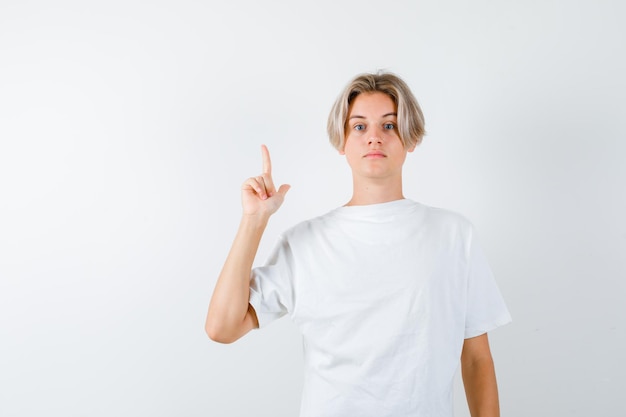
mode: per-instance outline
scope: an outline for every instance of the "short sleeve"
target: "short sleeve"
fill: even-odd
[[[491,269],[481,248],[476,239],[474,230],[472,228],[469,243],[469,254],[467,286],[467,295],[465,329],[465,338],[471,338],[483,334],[508,323],[512,320],[503,298],[498,288]]]
[[[259,323],[259,327],[263,327],[286,314],[292,310],[293,302],[293,289],[291,273],[293,258],[290,246],[285,238],[281,237],[272,251],[265,265],[261,267],[253,268],[251,273],[249,302],[255,310]]]

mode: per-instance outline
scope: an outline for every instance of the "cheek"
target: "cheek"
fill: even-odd
[[[346,154],[350,152],[354,147],[356,142],[353,136],[346,136],[344,144],[342,151],[341,149],[342,154]]]
[[[343,152],[341,152],[341,155],[345,156],[346,160],[350,163],[355,160],[357,159],[357,155],[361,153],[356,149],[355,142],[353,141],[348,141],[344,147]]]
[[[399,140],[400,140],[400,137],[396,128],[391,130],[385,130],[386,136],[386,137],[391,138],[395,138]]]

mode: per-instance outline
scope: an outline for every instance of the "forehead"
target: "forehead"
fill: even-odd
[[[381,116],[390,113],[394,113],[397,111],[397,107],[393,99],[388,94],[376,91],[378,92],[369,92],[361,93],[354,98],[349,107],[348,116],[357,115]]]

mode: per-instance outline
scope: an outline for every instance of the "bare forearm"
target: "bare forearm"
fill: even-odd
[[[235,339],[240,336],[241,328],[248,313],[249,299],[249,286],[251,270],[260,241],[268,220],[268,216],[257,216],[243,215],[239,228],[217,282],[210,304],[206,322],[206,331],[213,340],[226,340]]]
[[[462,375],[468,404],[470,411],[472,417],[500,417],[499,406],[498,392],[493,359],[489,357],[462,364]]]
[[[281,185],[277,190],[274,185],[271,174],[271,160],[266,146],[262,145],[263,169],[262,175],[249,178],[242,184],[242,203],[243,215],[238,231],[217,282],[210,304],[205,325],[205,329],[210,338],[218,342],[229,343],[236,340],[252,329],[259,326],[255,310],[249,307],[250,281],[251,268],[263,233],[271,215],[277,211],[290,187],[286,184]]]

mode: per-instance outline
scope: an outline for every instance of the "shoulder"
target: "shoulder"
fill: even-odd
[[[457,230],[464,234],[471,234],[472,232],[473,226],[470,220],[462,214],[452,210],[415,203],[420,206],[421,206],[424,214],[424,219],[427,224],[437,227]]]
[[[309,219],[300,222],[283,231],[281,234],[281,239],[288,241],[296,241],[304,239],[308,239],[312,236],[318,234],[326,229],[329,229],[332,222],[331,212]]]

